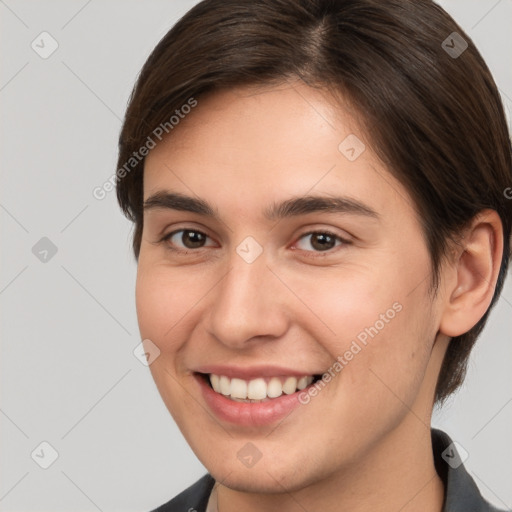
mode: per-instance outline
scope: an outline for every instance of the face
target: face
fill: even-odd
[[[149,366],[162,398],[196,455],[215,478],[234,489],[262,492],[299,489],[363,463],[391,434],[411,420],[411,408],[428,423],[435,380],[429,366],[439,323],[440,309],[428,294],[431,276],[429,255],[409,195],[378,160],[351,110],[336,105],[321,92],[298,84],[279,87],[234,90],[199,99],[197,107],[147,156],[144,173],[144,225],[137,274],[137,310],[141,335],[161,352]]]

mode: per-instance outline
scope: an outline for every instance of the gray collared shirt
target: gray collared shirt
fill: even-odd
[[[449,436],[441,430],[431,429],[433,451],[436,470],[444,483],[445,491],[445,498],[443,512],[501,512],[483,498],[474,480],[460,462],[460,457]]]

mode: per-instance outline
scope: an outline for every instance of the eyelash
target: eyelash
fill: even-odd
[[[325,257],[331,255],[337,247],[349,245],[352,243],[348,240],[343,238],[327,230],[318,230],[314,231],[309,231],[300,235],[295,243],[295,244],[304,238],[313,235],[327,235],[342,243],[324,251],[311,251],[303,250],[303,252],[308,253],[308,257],[314,258],[321,257]],[[178,254],[187,255],[205,248],[206,247],[200,247],[196,249],[183,249],[174,247],[168,243],[175,234],[186,232],[198,234],[202,235],[207,238],[211,238],[203,232],[199,230],[182,228],[183,229],[176,230],[166,235],[158,243],[167,242],[168,249]]]

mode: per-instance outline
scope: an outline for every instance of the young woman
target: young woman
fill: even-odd
[[[128,107],[120,139],[117,185],[119,204],[135,225],[133,245],[138,262],[136,298],[140,331],[151,360],[150,369],[164,402],[208,474],[158,511],[390,511],[492,511],[462,463],[464,457],[447,435],[430,427],[433,404],[445,400],[463,381],[468,356],[501,291],[509,262],[512,215],[512,170],[510,141],[499,93],[489,71],[470,39],[440,7],[428,0],[204,0],[187,13],[160,42],[144,65]]]

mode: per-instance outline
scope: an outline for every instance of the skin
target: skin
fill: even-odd
[[[442,268],[440,288],[434,301],[429,293],[431,275],[429,254],[409,195],[378,159],[350,107],[337,105],[325,94],[299,83],[286,83],[278,87],[248,88],[219,92],[199,100],[198,106],[147,156],[144,173],[144,199],[158,192],[177,192],[208,201],[219,213],[220,219],[163,207],[145,210],[136,289],[138,319],[142,338],[152,340],[162,353],[149,367],[163,400],[196,455],[218,482],[219,511],[299,510],[348,511],[442,511],[444,486],[434,470],[430,432],[430,423],[437,377],[450,337],[465,333],[483,316],[492,298],[503,246],[499,217],[492,211],[483,211],[468,229],[462,245],[456,246]],[[191,371],[203,364],[278,365],[314,374],[325,372],[366,327],[372,326],[396,302],[403,308],[307,405],[301,405],[278,424],[265,427],[240,427],[220,420],[211,414]],[[269,222],[262,213],[270,204],[306,194],[350,196],[376,210],[379,219],[348,213],[318,212]],[[186,248],[181,234],[162,242],[163,236],[179,229],[198,230],[208,236],[202,249]],[[331,232],[350,242],[319,252],[312,236],[302,236],[310,231]],[[352,163],[337,148],[350,133],[365,143],[366,150]],[[248,235],[262,246],[264,252],[250,265],[235,250]],[[236,454],[248,441],[257,447],[263,457],[250,469],[240,462]]]

